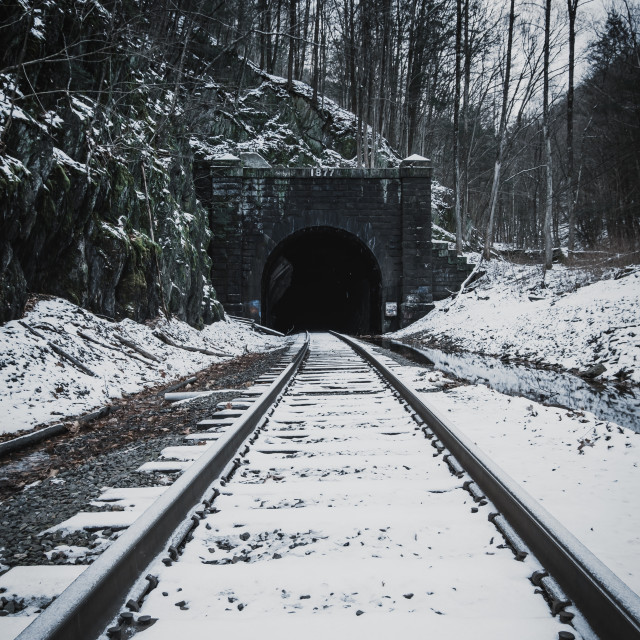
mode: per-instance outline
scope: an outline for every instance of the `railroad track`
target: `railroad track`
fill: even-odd
[[[168,460],[150,462],[147,471],[178,469],[183,474],[131,523],[127,530],[18,636],[20,640],[89,639],[104,633],[113,638],[128,638],[137,633],[154,640],[188,635],[198,638],[229,634],[242,638],[264,637],[397,636],[432,637],[551,638],[591,637],[587,621],[602,638],[640,638],[640,599],[439,415],[427,408],[362,344],[321,333],[292,349],[291,361],[262,379],[257,395],[240,398],[202,423],[203,432],[190,436],[190,446],[167,454]],[[149,498],[115,493],[110,499],[145,503]]]

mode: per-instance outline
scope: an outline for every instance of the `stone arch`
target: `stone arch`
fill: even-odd
[[[270,242],[271,248],[264,262],[261,273],[261,306],[263,323],[281,331],[333,329],[350,333],[376,333],[381,332],[383,275],[379,261],[373,250],[358,234],[333,225],[314,225],[300,228],[286,235],[278,242]]]
[[[380,271],[382,286],[380,300],[385,314],[380,326],[384,332],[406,326],[421,317],[433,307],[434,290],[445,296],[463,281],[470,269],[465,260],[443,246],[438,246],[436,254],[432,251],[430,205],[430,170],[428,160],[412,155],[395,168],[377,169],[268,167],[264,161],[256,165],[231,157],[203,161],[197,170],[197,196],[210,207],[212,240],[208,250],[212,261],[211,282],[227,313],[265,322],[269,319],[262,309],[263,291],[262,277],[272,252],[291,235],[308,229],[335,228],[355,236],[375,259],[376,272]]]

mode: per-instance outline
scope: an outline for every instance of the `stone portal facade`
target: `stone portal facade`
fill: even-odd
[[[242,160],[229,156],[200,165],[197,175],[198,197],[209,206],[213,235],[210,252],[213,263],[212,279],[218,298],[229,314],[247,317],[259,315],[263,294],[263,275],[270,256],[282,241],[305,229],[329,227],[352,235],[372,253],[381,275],[381,327],[385,331],[405,326],[423,316],[433,308],[434,289],[443,289],[434,280],[433,252],[431,238],[431,170],[428,160],[412,157],[393,169],[357,169],[287,168],[259,166],[251,159]],[[466,262],[462,268],[448,256],[449,269],[445,268],[439,250],[437,271],[450,283],[461,281],[467,273]]]

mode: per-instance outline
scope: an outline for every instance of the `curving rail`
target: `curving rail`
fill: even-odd
[[[621,580],[511,478],[440,414],[426,405],[391,371],[368,350],[351,337],[333,333],[348,344],[374,367],[417,413],[504,516],[516,533],[581,610],[594,630],[603,638],[640,639],[640,597]]]
[[[18,636],[19,640],[86,640],[100,635],[113,617],[117,615],[123,596],[140,578],[150,561],[165,548],[172,535],[203,497],[212,483],[221,475],[247,437],[259,424],[268,410],[290,382],[308,350],[309,341],[308,336],[293,360],[234,426],[233,430],[219,441],[216,446],[202,456],[142,515],[40,615]]]

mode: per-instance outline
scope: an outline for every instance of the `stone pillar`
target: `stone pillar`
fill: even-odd
[[[227,154],[209,161],[211,187],[210,226],[213,235],[211,239],[209,253],[212,260],[211,280],[216,292],[218,300],[223,304],[226,312],[232,315],[242,315],[243,308],[242,265],[242,230],[241,199],[243,180],[243,167],[240,158]]]
[[[402,231],[402,301],[400,307],[400,326],[404,327],[421,318],[434,308],[433,302],[431,244],[431,165],[429,160],[416,154],[402,161],[400,167]]]

